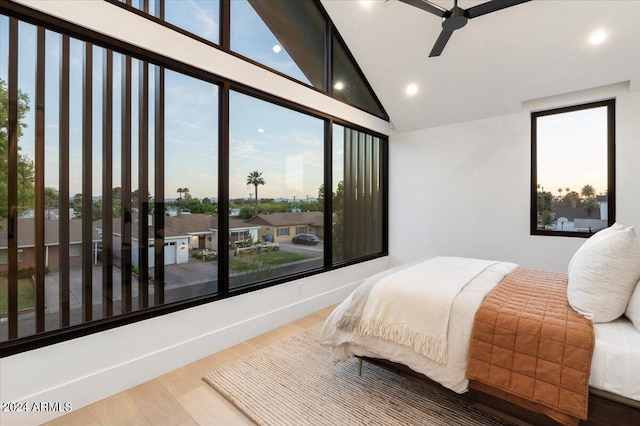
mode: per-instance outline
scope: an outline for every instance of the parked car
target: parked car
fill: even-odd
[[[295,236],[291,241],[295,244],[314,245],[318,244],[320,240],[316,235],[312,234],[300,234]]]

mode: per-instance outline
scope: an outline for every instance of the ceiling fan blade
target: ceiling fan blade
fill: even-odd
[[[443,29],[440,34],[429,55],[429,57],[439,56],[442,52],[453,32],[452,30]]]
[[[482,15],[527,2],[532,0],[495,0],[474,6],[466,10],[469,19],[474,18]]]
[[[440,7],[425,0],[398,0],[406,4],[408,4],[421,9],[428,12],[440,17],[444,17],[448,12],[447,10]]]

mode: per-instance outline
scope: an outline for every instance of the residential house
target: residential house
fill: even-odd
[[[164,240],[164,265],[188,263],[191,251],[207,249],[218,251],[218,217],[202,214],[179,214],[165,217]],[[230,241],[243,241],[249,239],[257,241],[259,227],[248,225],[238,218],[230,218]],[[114,261],[117,265],[121,256],[122,238],[120,217],[113,220],[113,235]],[[138,218],[134,215],[131,229],[132,265],[139,266],[139,238],[137,222]],[[148,264],[150,268],[155,265],[154,240],[154,228],[152,224],[152,218],[149,218]],[[98,234],[102,235],[102,220],[94,222],[94,226]]]
[[[259,237],[261,241],[286,242],[291,242],[292,238],[300,234],[316,234],[320,239],[324,238],[324,214],[321,212],[279,212],[275,213],[260,214],[247,220],[246,223],[256,225],[260,225]]]
[[[18,265],[19,269],[36,267],[35,240],[35,219],[31,217],[20,217],[18,221]],[[58,269],[60,254],[60,220],[44,219],[44,239],[45,243],[44,250],[44,266],[53,269]],[[82,263],[82,219],[69,219],[69,251],[68,255],[70,267],[79,267]],[[0,271],[8,269],[8,235],[6,231],[0,231]],[[90,244],[95,248],[100,241],[100,237],[94,230],[93,239]],[[7,220],[1,220],[0,225],[0,230],[8,230]]]

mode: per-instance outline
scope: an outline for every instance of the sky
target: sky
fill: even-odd
[[[600,107],[567,113],[538,117],[537,122],[537,166],[538,182],[544,189],[556,195],[566,193],[566,188],[579,193],[585,185],[590,185],[595,188],[597,194],[605,194],[607,189],[607,107]],[[557,192],[560,187],[564,192]]]
[[[248,198],[254,189],[246,185],[247,174],[255,170],[261,171],[266,184],[259,187],[259,197],[273,198],[316,197],[323,178],[323,121],[237,93],[232,93],[230,115],[230,198]],[[217,143],[218,86],[167,70],[165,88],[165,199],[178,198],[177,189],[186,187],[194,198],[217,197],[218,174]],[[232,48],[242,54],[266,64],[304,82],[308,81],[283,48],[273,50],[279,43],[246,1],[233,1],[232,6]],[[59,92],[61,35],[47,31],[46,44],[45,122],[45,186],[59,188]],[[81,147],[82,109],[81,103],[83,43],[72,39],[70,57],[70,165],[69,188],[71,195],[82,192],[82,151]],[[36,28],[30,24],[19,23],[19,88],[30,96],[31,108],[24,121],[27,126],[19,142],[22,154],[35,159],[35,78]],[[166,0],[166,20],[214,42],[218,41],[218,1]],[[102,195],[102,68],[104,49],[93,47],[93,197]],[[113,85],[113,187],[121,186],[121,66],[123,55],[114,54]],[[134,59],[132,69],[132,191],[138,187],[138,61]],[[8,46],[8,19],[0,16],[0,77],[7,82]],[[150,142],[150,191],[153,195],[153,142]],[[153,141],[153,115],[151,110],[149,140]],[[150,84],[150,105],[155,96]]]

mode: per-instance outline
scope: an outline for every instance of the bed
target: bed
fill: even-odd
[[[593,340],[592,347],[585,346],[590,365],[582,377],[589,402],[589,412],[569,420],[544,413],[552,418],[539,416],[535,407],[528,406],[524,411],[520,402],[512,400],[509,393],[496,392],[477,381],[470,383],[467,377],[471,343],[478,335],[474,327],[476,314],[493,290],[514,275],[522,274],[523,270],[513,263],[460,258],[439,257],[397,267],[375,275],[366,280],[331,314],[322,327],[319,339],[320,343],[331,347],[333,361],[342,361],[355,356],[392,370],[422,383],[436,383],[445,391],[481,402],[483,406],[493,406],[502,412],[536,423],[576,424],[579,418],[588,418],[580,424],[640,424],[640,333],[624,315],[614,321],[591,325],[591,321],[586,321],[593,330],[591,337],[586,336],[586,341]],[[412,332],[411,321],[403,317],[407,310],[414,317],[423,296],[405,291],[388,290],[402,287],[407,280],[419,282],[426,276],[436,275],[436,289],[451,280],[467,280],[454,289],[456,295],[450,302],[444,349],[441,343]],[[401,330],[378,324],[377,316],[394,315],[394,323],[399,323]],[[464,270],[470,264],[466,277],[451,276],[445,269]],[[566,274],[552,273],[551,277],[557,281],[567,281]],[[404,308],[399,299],[409,300],[409,306]],[[437,311],[438,307],[429,307],[426,311]],[[437,318],[443,317],[442,312],[434,312]],[[571,310],[577,317],[585,318]]]

